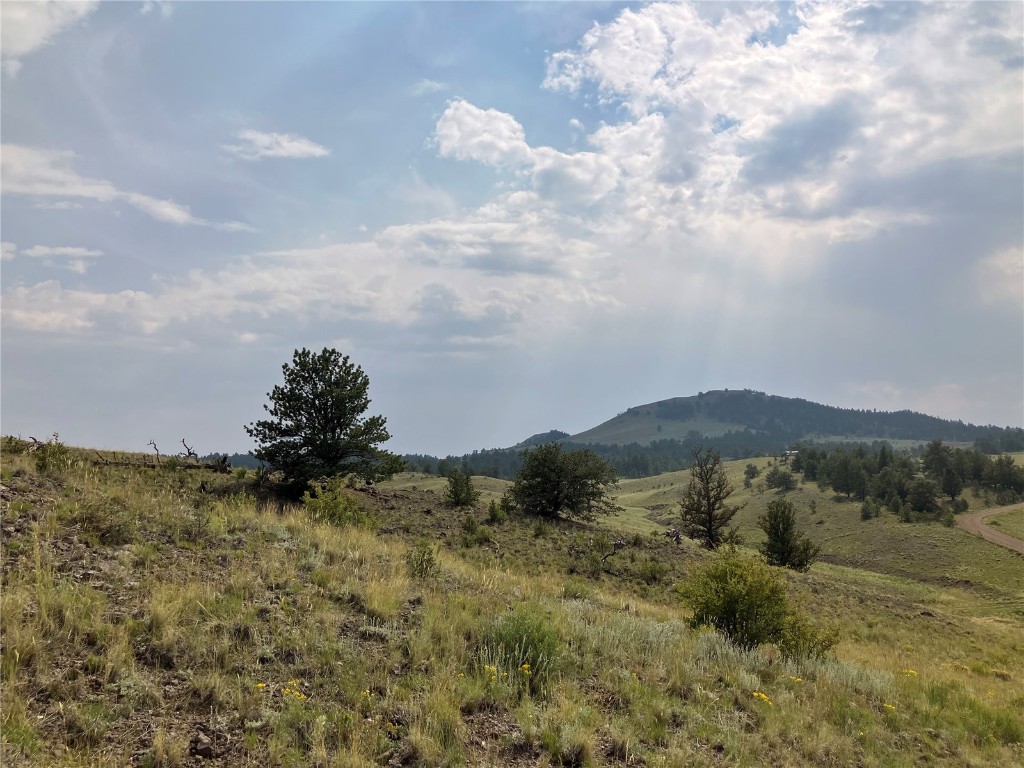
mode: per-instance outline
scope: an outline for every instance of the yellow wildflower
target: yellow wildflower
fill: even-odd
[[[904,669],[903,672],[906,675],[915,677],[918,676],[918,672],[912,669]]]
[[[754,691],[752,695],[756,698],[766,703],[771,706],[772,704],[771,700],[766,694],[760,691]]]
[[[888,703],[886,703],[883,705],[886,710],[895,711],[896,709],[897,708],[893,705]]]

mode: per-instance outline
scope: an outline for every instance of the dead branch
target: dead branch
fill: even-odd
[[[194,451],[192,447],[188,446],[184,438],[182,438],[181,443],[185,447],[186,451],[185,453],[178,453],[182,458],[187,459],[192,458],[199,464],[199,458],[198,454]]]
[[[618,539],[613,542],[613,547],[612,551],[606,553],[601,557],[602,562],[607,560],[627,546],[627,544],[623,539]]]
[[[156,454],[156,465],[159,466],[160,462],[160,453],[157,445],[154,440],[149,440],[148,445],[152,446]]]

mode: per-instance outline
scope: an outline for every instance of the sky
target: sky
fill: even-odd
[[[277,3],[217,2],[4,2],[0,8],[0,225],[2,229],[0,423],[5,434],[60,437],[71,444],[144,451],[152,439],[167,453],[184,437],[200,452],[250,450],[243,426],[258,418],[294,349],[335,347],[362,367],[370,378],[371,412],[387,417],[393,451],[441,455],[509,445],[547,429],[581,432],[635,405],[714,389],[743,387],[845,407],[917,411],[975,423],[1022,426],[1024,416],[1024,5],[1017,3]]]

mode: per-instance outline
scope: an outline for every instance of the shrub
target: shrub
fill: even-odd
[[[823,653],[835,642],[831,635],[817,633],[802,615],[790,606],[783,581],[770,567],[759,561],[729,552],[702,565],[681,588],[682,597],[693,611],[691,627],[710,626],[719,630],[738,646],[749,649],[765,643],[775,643],[786,657]]]
[[[4,435],[0,441],[0,453],[8,455],[16,455],[26,453],[29,446],[29,442],[20,438],[8,435]]]
[[[492,542],[493,540],[490,529],[485,526],[481,526],[475,517],[471,513],[463,519],[461,527],[463,534],[461,538],[463,546],[470,547],[484,545]]]
[[[788,471],[774,466],[765,476],[765,482],[767,487],[772,488],[777,488],[784,492],[792,490],[796,487],[796,482],[794,476]]]
[[[66,471],[71,467],[72,459],[70,450],[59,439],[59,435],[55,432],[48,442],[41,445],[35,453],[35,460],[37,471],[44,474],[52,474]]]
[[[405,556],[406,565],[411,576],[422,581],[428,580],[436,572],[437,562],[432,545],[428,541],[421,539],[416,544]]]
[[[314,485],[312,492],[306,491],[302,497],[303,504],[311,519],[318,522],[342,526],[347,525],[357,525],[369,527],[373,522],[372,517],[363,511],[358,500],[344,489],[342,480],[336,479],[329,482]]]
[[[641,564],[638,570],[638,577],[647,584],[652,585],[662,580],[667,573],[667,566],[660,561],[652,557]]]
[[[590,595],[590,588],[587,583],[577,578],[571,578],[563,584],[562,595],[563,599],[574,600],[586,600]]]
[[[503,505],[492,499],[490,502],[488,509],[488,515],[486,521],[490,524],[503,524],[507,519],[507,513]]]
[[[503,616],[493,625],[485,641],[484,656],[494,661],[495,666],[520,672],[531,692],[544,692],[557,670],[562,650],[562,643],[557,634],[544,618],[525,608],[520,608]]]

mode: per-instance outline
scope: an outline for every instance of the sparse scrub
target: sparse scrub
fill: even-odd
[[[821,563],[804,576],[759,565],[784,585],[783,633],[747,651],[718,630],[692,628],[671,584],[701,571],[710,556],[689,542],[670,542],[656,525],[626,528],[548,522],[545,537],[531,537],[533,521],[515,517],[488,529],[494,547],[461,549],[463,512],[442,505],[444,478],[417,478],[353,496],[381,521],[381,531],[317,523],[303,506],[262,505],[229,476],[88,466],[72,448],[73,462],[61,475],[41,476],[31,455],[5,457],[12,480],[5,483],[3,571],[0,612],[3,757],[13,765],[184,765],[206,760],[189,752],[200,726],[225,764],[278,765],[639,765],[897,765],[911,757],[929,765],[1010,765],[1020,762],[1024,666],[1019,653],[1016,572],[960,532],[935,525],[914,527],[905,542],[916,547],[895,577]],[[888,537],[905,530],[889,514],[867,525],[857,521],[856,506],[821,496],[809,485],[799,497],[819,501],[822,531],[840,546],[861,530]],[[577,564],[574,545],[602,552],[618,541],[632,543],[605,562],[599,586],[568,573]],[[96,532],[111,513],[135,521],[129,547]],[[752,508],[737,516],[746,533],[773,495],[739,492]],[[678,498],[679,484],[664,480],[646,486],[665,496],[628,505],[636,510]],[[834,639],[815,626],[838,622],[845,641],[821,656]],[[937,576],[954,573],[983,589],[947,588]],[[190,536],[192,511],[203,512],[202,536]],[[744,463],[730,463],[724,468],[738,485]],[[489,479],[484,492],[498,496],[505,486]],[[786,580],[805,602],[793,604]]]

